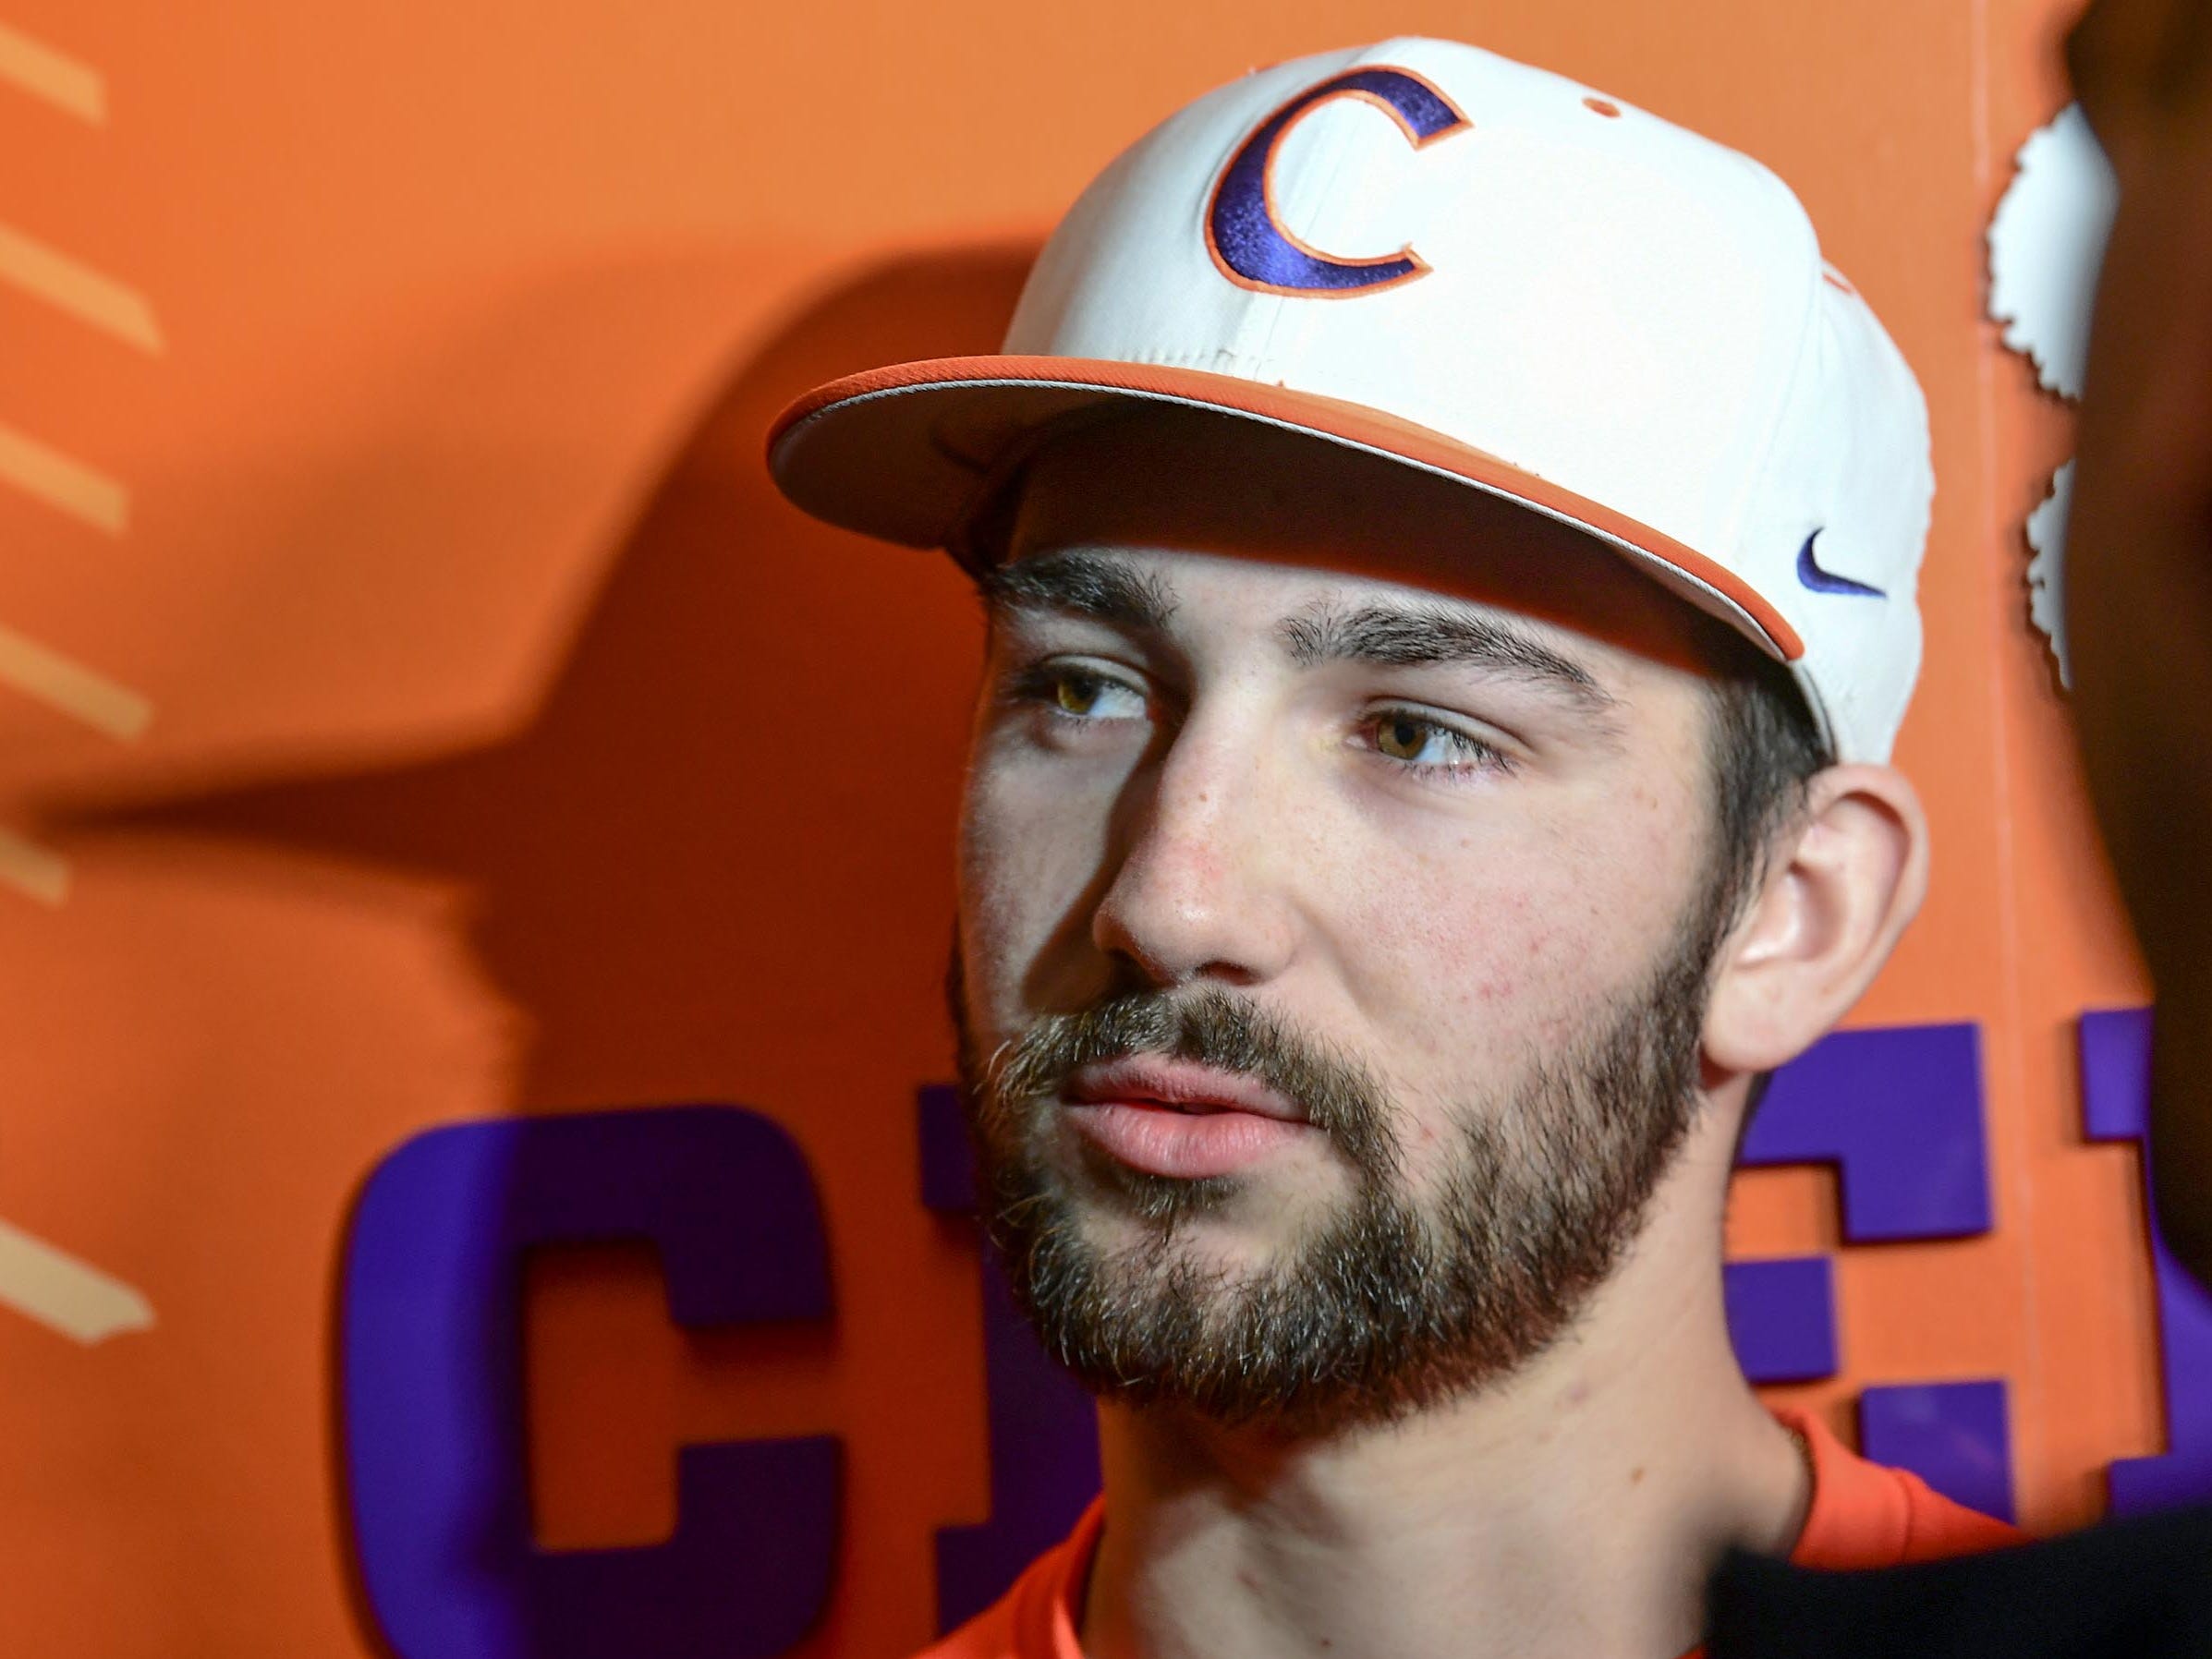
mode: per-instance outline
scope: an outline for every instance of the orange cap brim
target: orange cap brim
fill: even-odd
[[[1007,457],[1026,453],[1026,440],[1066,416],[1107,404],[1151,401],[1242,418],[1394,460],[1462,481],[1577,527],[1639,564],[1690,602],[1734,625],[1772,655],[1792,662],[1804,656],[1803,640],[1771,605],[1737,574],[1660,531],[1444,434],[1358,404],[1203,370],[1109,360],[988,355],[893,365],[832,381],[803,395],[778,416],[768,435],[769,464],[777,484],[795,503],[816,517],[881,539],[917,547],[954,547],[966,521],[1004,478]]]

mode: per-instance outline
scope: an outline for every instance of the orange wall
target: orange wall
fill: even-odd
[[[951,812],[976,629],[949,568],[804,523],[768,490],[758,438],[784,397],[838,370],[994,344],[1033,242],[1105,158],[1169,109],[1249,66],[1394,31],[1449,33],[1560,69],[1761,157],[1791,183],[1919,372],[1932,405],[1939,490],[1925,590],[1930,660],[1900,756],[1927,795],[1939,851],[1932,902],[1859,1020],[1981,1024],[1999,1227],[1961,1243],[1842,1250],[1838,1269],[1846,1374],[1800,1393],[1832,1403],[1881,1378],[2005,1377],[2023,1513],[2046,1528],[2096,1514],[2108,1461],[2160,1448],[2153,1311],[2133,1153],[2082,1144],[2070,1029],[2077,1012],[2145,994],[2085,818],[2048,657],[2027,625],[2021,521],[2068,444],[2066,419],[1981,319],[1982,234],[2019,141],[2064,101],[2055,48],[2065,0],[1879,0],[1817,7],[1751,0],[1201,4],[572,4],[412,0],[339,7],[237,0],[206,13],[93,0],[0,0],[0,23],[67,55],[58,67],[0,33],[0,224],[80,262],[44,287],[0,281],[0,451],[22,435],[68,459],[17,459],[0,494],[0,1004],[10,1084],[0,1126],[0,1217],[142,1291],[156,1324],[90,1347],[0,1307],[0,1651],[94,1655],[363,1653],[334,1479],[331,1283],[347,1202],[381,1156],[421,1127],[483,1115],[711,1098],[767,1110],[804,1144],[823,1191],[838,1290],[832,1329],[698,1340],[669,1329],[650,1261],[621,1251],[549,1257],[533,1275],[529,1378],[541,1537],[552,1544],[641,1541],[667,1532],[678,1441],[829,1430],[846,1438],[846,1530],[838,1603],[807,1653],[907,1652],[930,1630],[932,1530],[985,1509],[976,1276],[968,1244],[917,1202],[911,1090],[949,1069],[941,1006]],[[1838,1248],[1832,1181],[1791,1169],[1744,1179],[1732,1242],[1748,1254]],[[94,671],[55,684],[36,647]]]

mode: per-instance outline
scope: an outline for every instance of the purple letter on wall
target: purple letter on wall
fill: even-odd
[[[1945,1024],[1863,1030],[1831,1035],[1778,1073],[1744,1141],[1739,1162],[1747,1167],[1828,1163],[1838,1169],[1844,1236],[1850,1242],[1946,1239],[1987,1232],[1991,1220],[1978,1039],[1972,1024]],[[1840,1367],[1830,1263],[1824,1257],[1732,1261],[1727,1269],[1727,1311],[1739,1362],[1755,1383],[1805,1381],[1833,1375]]]
[[[1844,1238],[1852,1243],[1965,1237],[1990,1230],[1991,1211],[1977,1033],[1971,1023],[1866,1029],[1831,1035],[1778,1072],[1743,1143],[1739,1161],[1747,1167],[1829,1162],[1838,1168]]]
[[[399,1659],[766,1659],[802,1638],[825,1607],[834,1566],[839,1501],[839,1444],[829,1437],[689,1447],[678,1453],[678,1527],[669,1544],[641,1548],[543,1552],[532,1543],[521,1404],[520,1296],[523,1253],[534,1245],[647,1239],[659,1249],[674,1320],[688,1327],[826,1317],[830,1307],[826,1243],[811,1179],[799,1148],[770,1120],[731,1107],[683,1107],[460,1124],[406,1142],[371,1174],[358,1203],[345,1253],[341,1314],[344,1424],[354,1532],[366,1595]]]
[[[1088,1395],[1049,1358],[1020,1314],[997,1260],[985,1251],[981,1265],[991,1517],[978,1525],[941,1528],[936,1544],[939,1630],[950,1630],[998,1599],[1030,1561],[1066,1534],[1101,1485],[1095,1408]],[[926,1085],[918,1096],[923,1203],[942,1214],[971,1214],[975,1205],[974,1177],[955,1090],[947,1085]]]
[[[2121,1460],[2111,1466],[2109,1476],[2113,1512],[2123,1516],[2212,1497],[2212,1297],[2173,1259],[2157,1232],[2149,1197],[2150,1154],[2146,1140],[2150,1087],[2151,1014],[2148,1009],[2084,1013],[2080,1025],[2084,1111],[2087,1134],[2094,1140],[2134,1140],[2143,1146],[2143,1169],[2160,1331],[2169,1449],[2164,1456]]]
[[[2015,1518],[2010,1463],[2007,1388],[2001,1380],[1975,1380],[1870,1387],[1862,1392],[1858,1411],[1862,1451],[1872,1460],[1913,1470],[1935,1489],[1981,1512],[2011,1522]]]
[[[1992,1225],[1978,1033],[1971,1023],[1864,1029],[1830,1035],[1779,1073],[1741,1149],[1744,1166],[1832,1162],[1838,1172],[1844,1237],[1850,1244],[1943,1240],[1984,1234]],[[1986,1512],[2010,1519],[2012,1504],[2005,1387],[2001,1381],[1888,1384],[1867,1387],[1860,1398],[1861,1448],[1874,1459],[1911,1469],[1939,1491]],[[1740,1362],[1754,1382],[1805,1380],[1840,1370],[1831,1282],[1823,1257],[1730,1263],[1727,1308]]]

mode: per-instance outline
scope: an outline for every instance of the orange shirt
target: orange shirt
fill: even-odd
[[[1775,1415],[1802,1436],[1812,1457],[1813,1490],[1807,1518],[1791,1559],[1799,1566],[1835,1569],[1893,1566],[1981,1551],[2022,1541],[2019,1531],[1943,1497],[1912,1473],[1870,1462],[1846,1448],[1818,1417],[1781,1411]],[[1032,1563],[1005,1597],[921,1655],[919,1659],[1084,1659],[1076,1635],[1076,1594],[1085,1581],[1104,1519],[1102,1501],[1092,1504],[1069,1537]]]

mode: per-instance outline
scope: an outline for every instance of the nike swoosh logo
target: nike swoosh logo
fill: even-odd
[[[1816,529],[1806,539],[1798,555],[1796,572],[1799,580],[1804,587],[1815,592],[1879,598],[1887,597],[1883,590],[1827,571],[1817,563],[1814,554],[1814,543],[1821,530]]]

